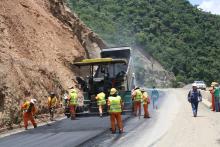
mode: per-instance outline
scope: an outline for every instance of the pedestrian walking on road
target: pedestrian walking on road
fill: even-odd
[[[192,85],[192,90],[189,91],[188,96],[188,100],[191,104],[194,118],[195,117],[197,117],[198,107],[199,102],[203,101],[202,100],[202,96],[200,92],[197,88],[197,86],[194,82]]]
[[[36,103],[36,99],[31,99],[30,102],[28,100],[26,101],[22,104],[21,109],[23,112],[23,118],[25,130],[29,129],[27,128],[28,126],[28,121],[30,120],[32,124],[34,127],[35,129],[37,126],[37,124],[34,119],[34,116],[36,112],[35,103]]]
[[[72,89],[70,90],[69,99],[69,105],[71,117],[72,120],[76,119],[75,118],[76,108],[78,104],[78,95],[76,89]]]
[[[123,106],[123,103],[121,98],[118,94],[116,89],[114,88],[113,87],[110,91],[110,96],[108,98],[108,102],[109,110],[111,125],[111,129],[113,134],[116,133],[115,122],[116,120],[118,128],[119,129],[119,133],[122,133],[123,131],[123,126],[121,114]]]
[[[99,92],[96,97],[98,108],[99,106],[99,114],[101,118],[103,114],[103,108],[106,104],[105,94],[101,88],[99,91]]]
[[[158,90],[154,87],[156,86],[153,86],[153,89],[151,93],[151,97],[153,102],[153,109],[158,109],[158,106],[159,94]]]
[[[57,98],[54,92],[50,92],[50,96],[48,98],[48,107],[50,115],[50,120],[53,121],[54,117],[55,109],[57,105]]]
[[[137,111],[139,111],[139,113],[138,113],[140,117],[141,113],[141,106],[142,96],[143,96],[141,91],[139,87],[136,87],[132,93],[132,96],[134,104],[134,116],[137,116]]]
[[[141,89],[143,102],[144,114],[144,118],[150,118],[149,111],[148,110],[148,106],[150,103],[150,99],[147,92],[143,89]]]
[[[214,92],[215,106],[215,111],[218,112],[220,111],[220,101],[219,103],[220,99],[220,90],[218,82],[217,84],[216,82]]]

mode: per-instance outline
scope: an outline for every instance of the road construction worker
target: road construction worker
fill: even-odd
[[[214,111],[215,111],[215,99],[214,95],[215,87],[215,83],[212,83],[209,91],[210,91],[211,97],[212,97],[211,102],[212,106],[211,104],[211,110]]]
[[[62,98],[63,100],[63,105],[62,103],[63,107],[64,107],[68,105],[69,104],[69,100],[68,93],[69,92],[65,91]]]
[[[48,107],[50,115],[50,120],[53,121],[55,109],[57,105],[57,98],[54,92],[51,92],[49,97],[48,98]]]
[[[141,106],[142,96],[143,96],[141,91],[139,87],[136,87],[132,93],[132,97],[134,102],[134,116],[137,116],[137,110],[139,110],[139,117],[141,114]]]
[[[30,120],[32,124],[34,127],[35,129],[37,126],[37,124],[34,119],[34,116],[36,112],[35,103],[36,103],[36,99],[31,99],[30,102],[26,100],[23,104],[22,103],[21,109],[23,112],[23,118],[25,130],[29,129],[27,128],[28,126],[28,121]]]
[[[151,97],[153,102],[153,109],[158,109],[158,106],[159,94],[158,90],[154,87],[156,86],[153,86],[153,89],[151,93]]]
[[[194,82],[192,85],[192,90],[189,91],[188,96],[188,100],[191,104],[193,113],[193,116],[196,117],[197,115],[198,107],[198,103],[202,101],[202,96],[200,92],[197,88],[197,86]]]
[[[150,118],[149,111],[148,110],[148,106],[150,103],[150,97],[149,97],[147,92],[143,89],[141,89],[142,94],[142,98],[144,111],[144,118]]]
[[[78,97],[77,90],[73,88],[70,90],[69,97],[69,104],[71,119],[74,120],[75,118],[75,114],[76,108],[78,104]]]
[[[220,99],[220,91],[219,84],[217,83],[213,86],[215,86],[214,92],[215,106],[215,111],[218,112],[220,111],[219,101]]]
[[[121,97],[119,96],[116,89],[115,88],[111,88],[110,92],[110,96],[108,98],[108,104],[110,117],[111,125],[111,129],[113,134],[116,133],[115,120],[117,121],[117,125],[119,130],[119,133],[122,133],[123,131],[123,127],[121,114],[123,105]]]
[[[64,113],[67,117],[68,119],[70,117],[69,104],[69,96],[68,91],[65,91],[62,98],[63,100],[63,105]]]
[[[96,97],[97,103],[97,104],[99,107],[99,112],[101,118],[103,114],[103,108],[106,104],[105,94],[101,88],[99,91],[99,92]]]

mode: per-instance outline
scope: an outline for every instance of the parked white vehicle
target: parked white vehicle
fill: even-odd
[[[194,82],[197,86],[198,90],[199,89],[205,90],[206,89],[206,85],[204,81],[194,81]]]

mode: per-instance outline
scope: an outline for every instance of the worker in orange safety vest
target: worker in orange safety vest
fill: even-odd
[[[34,116],[36,112],[35,103],[36,103],[36,99],[31,99],[29,103],[29,101],[26,101],[22,104],[21,109],[23,112],[23,118],[25,130],[29,129],[27,128],[28,126],[28,121],[30,120],[34,127],[35,129],[37,126],[37,124],[34,119]]]

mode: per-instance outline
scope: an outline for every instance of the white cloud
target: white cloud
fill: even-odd
[[[220,0],[203,0],[201,4],[199,5],[199,9],[200,8],[205,11],[207,12],[211,12],[213,14],[219,14],[220,16]]]

